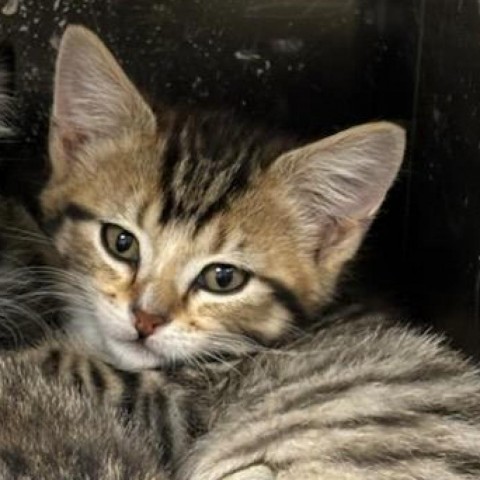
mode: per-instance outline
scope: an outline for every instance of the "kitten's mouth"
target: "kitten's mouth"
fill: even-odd
[[[134,371],[159,367],[164,363],[159,355],[152,348],[147,345],[146,339],[138,339],[124,340],[115,340],[111,339],[108,343],[109,354],[116,365],[117,365],[121,368]]]
[[[126,343],[134,346],[134,348],[141,350],[139,351],[144,351],[149,352],[149,353],[158,357],[159,356],[158,352],[158,348],[159,347],[155,348],[151,345],[149,341],[152,338],[149,336],[145,336],[139,335],[134,339],[130,341],[124,342]]]
[[[124,343],[128,345],[132,345],[138,348],[142,348],[148,350],[152,350],[149,347],[148,343],[149,337],[146,337],[139,335],[135,338],[130,340],[125,340],[120,343]]]

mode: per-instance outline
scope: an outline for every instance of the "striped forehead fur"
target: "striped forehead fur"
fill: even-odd
[[[291,142],[279,136],[273,140],[270,132],[260,128],[254,128],[235,119],[224,111],[192,114],[180,113],[176,114],[166,134],[165,148],[161,165],[161,187],[165,198],[160,221],[165,223],[172,219],[195,219],[197,226],[201,226],[216,213],[224,208],[228,208],[229,203],[252,184],[258,176]]]

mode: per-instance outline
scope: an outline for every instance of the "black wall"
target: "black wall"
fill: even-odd
[[[410,214],[408,225],[408,276],[412,300],[418,308],[419,315],[448,333],[471,354],[480,355],[480,144],[480,1],[426,0],[422,6],[422,25],[414,126],[411,143],[413,161],[411,165]]]
[[[306,138],[328,134],[350,125],[376,119],[397,120],[409,129],[410,145],[405,168],[363,250],[355,280],[385,292],[410,310],[413,317],[448,331],[457,343],[474,354],[480,341],[479,300],[480,281],[479,266],[480,194],[476,186],[480,165],[480,124],[476,119],[480,101],[480,20],[479,3],[475,0],[176,0],[165,1],[127,0],[22,0],[17,4],[11,0],[0,16],[0,56],[15,69],[11,82],[19,99],[23,128],[22,143],[0,145],[0,154],[8,159],[0,169],[0,190],[29,198],[40,188],[44,173],[46,119],[50,102],[53,62],[58,39],[67,23],[82,23],[97,31],[120,59],[128,73],[149,95],[173,102],[231,108],[250,118],[263,121]]]

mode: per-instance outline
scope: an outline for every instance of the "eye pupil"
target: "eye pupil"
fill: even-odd
[[[195,285],[201,289],[211,293],[226,294],[234,293],[239,291],[245,286],[251,276],[248,272],[233,265],[214,263],[206,266],[195,280]]]
[[[101,229],[101,240],[106,251],[117,260],[123,261],[132,264],[138,264],[140,260],[140,253],[139,242],[133,234],[116,224],[104,223]]]
[[[233,274],[234,274],[233,268],[229,267],[217,267],[215,272],[215,276],[216,282],[220,288],[227,288],[231,283],[233,278]]]
[[[116,248],[119,253],[123,253],[129,250],[130,249],[132,245],[134,240],[132,235],[125,231],[122,231],[118,236],[116,242]]]

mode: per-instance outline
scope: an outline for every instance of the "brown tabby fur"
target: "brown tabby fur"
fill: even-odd
[[[346,262],[353,257],[399,168],[404,148],[404,131],[388,122],[360,126],[313,144],[293,148],[289,141],[232,122],[229,117],[161,109],[156,117],[104,46],[90,31],[70,26],[62,40],[57,67],[51,136],[52,177],[41,198],[45,224],[62,257],[63,267],[56,270],[61,297],[74,311],[66,326],[71,338],[53,340],[34,350],[13,354],[0,362],[0,411],[12,412],[5,429],[0,429],[0,465],[13,479],[20,464],[26,478],[171,478],[183,480],[470,480],[480,479],[480,378],[475,368],[433,335],[423,334],[356,306],[325,312]],[[248,271],[251,277],[242,290],[220,295],[205,292],[194,279],[211,262],[231,263]],[[112,257],[100,240],[104,223],[115,223],[135,234],[140,246],[140,263],[128,264]],[[132,305],[140,304],[146,312],[168,319],[147,338],[140,338],[133,327]],[[137,451],[142,431],[145,436],[145,452]],[[52,452],[58,452],[53,470],[48,465]],[[106,473],[106,464],[122,473]],[[40,426],[32,432],[33,417]],[[131,439],[127,428],[136,429]]]

